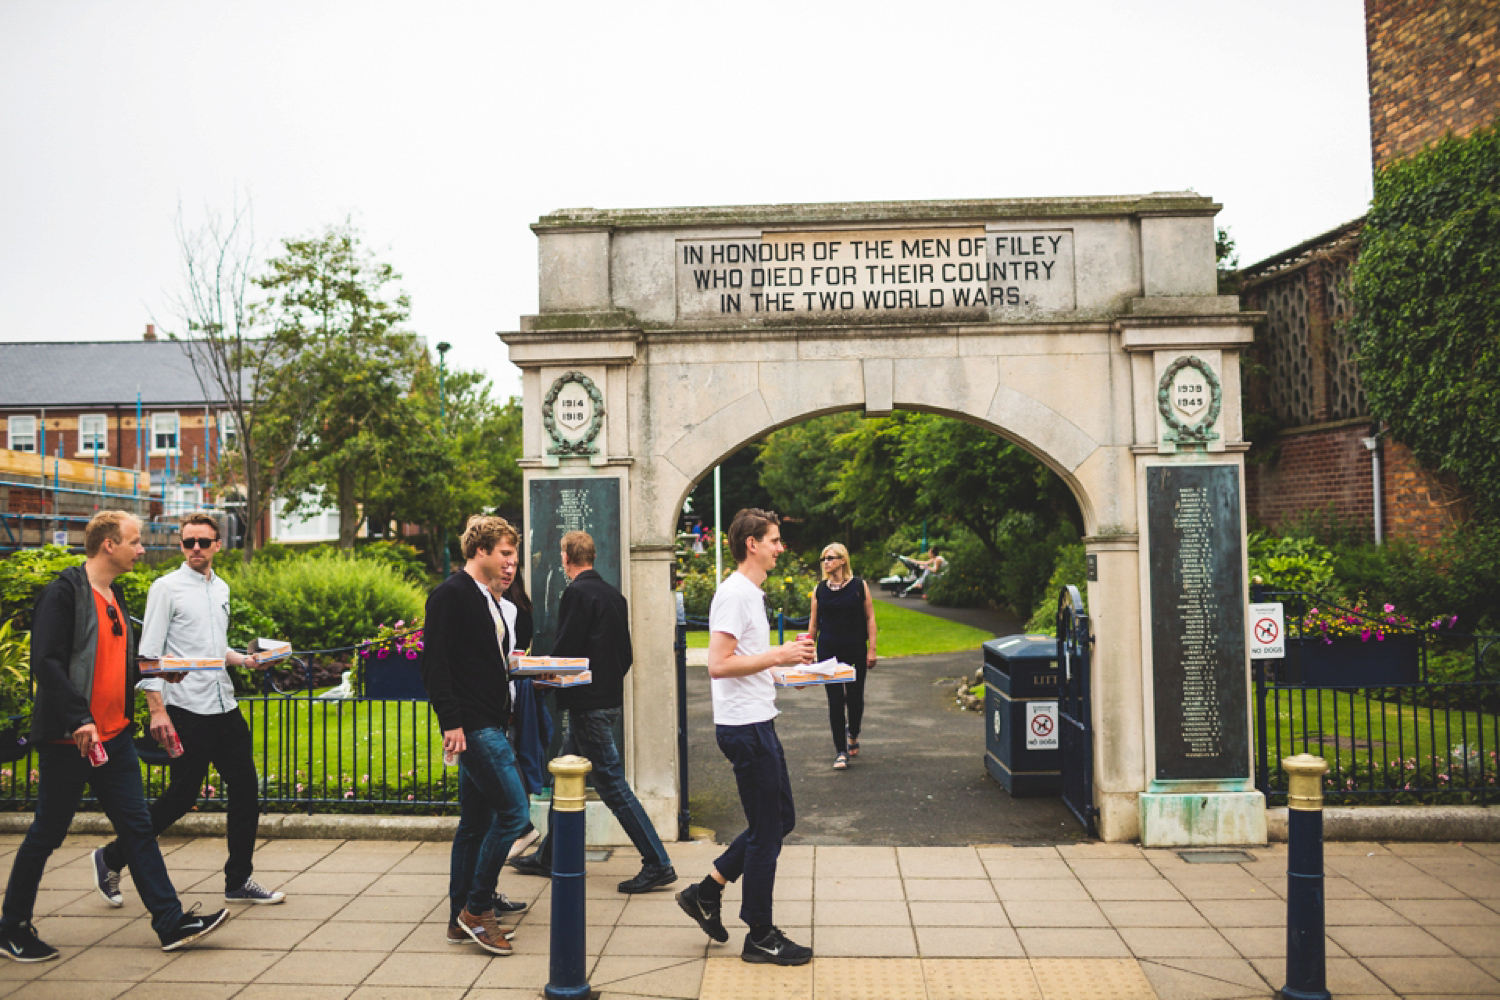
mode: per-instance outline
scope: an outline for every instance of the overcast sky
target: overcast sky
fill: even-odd
[[[1363,9],[1361,0],[945,2],[650,3],[174,2],[0,1],[0,340],[135,339],[152,319],[167,324],[180,272],[173,224],[180,204],[190,225],[248,193],[262,250],[351,217],[413,298],[412,327],[431,342],[452,341],[451,364],[488,371],[505,394],[520,384],[495,334],[536,310],[536,245],[528,224],[555,208],[1124,194],[1189,189],[1216,199],[1247,265],[1364,213],[1371,194]]]

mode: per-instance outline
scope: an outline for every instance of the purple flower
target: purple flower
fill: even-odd
[[[1385,636],[1383,632],[1377,632],[1376,635],[1377,641],[1384,641]]]
[[[1455,626],[1458,619],[1458,615],[1452,615],[1449,622],[1449,627]]]
[[[389,656],[389,649],[382,648],[378,653],[378,658],[383,659]]]
[[[418,654],[414,651],[409,651],[405,653],[407,660],[414,660],[418,658]]]
[[[1384,605],[1383,610],[1388,613],[1395,611],[1394,605],[1388,603]]]
[[[1370,630],[1367,628],[1361,632],[1361,640],[1367,642],[1368,642],[1371,634]]]

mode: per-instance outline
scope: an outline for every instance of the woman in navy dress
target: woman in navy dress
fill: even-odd
[[[822,579],[813,593],[809,629],[816,641],[818,661],[834,658],[855,668],[857,678],[852,682],[823,685],[828,699],[830,725],[836,750],[834,769],[847,769],[849,757],[858,755],[864,704],[864,691],[867,674],[877,663],[874,605],[867,583],[852,573],[847,550],[842,544],[832,543],[823,550],[820,563]]]

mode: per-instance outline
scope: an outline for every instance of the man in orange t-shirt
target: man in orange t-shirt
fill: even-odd
[[[139,519],[126,511],[103,511],[93,517],[86,530],[84,565],[69,567],[39,593],[33,615],[31,666],[36,688],[30,733],[37,752],[39,777],[35,818],[15,855],[0,915],[0,953],[10,960],[26,963],[55,959],[59,952],[42,941],[30,920],[47,859],[62,844],[87,784],[104,810],[128,856],[133,876],[164,951],[177,951],[213,931],[227,918],[227,910],[204,916],[184,913],[163,861],[145,801],[128,709],[138,675],[133,634],[117,578],[130,570],[144,552]],[[99,763],[89,755],[101,747],[107,758]]]

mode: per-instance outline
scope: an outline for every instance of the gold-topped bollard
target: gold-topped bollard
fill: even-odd
[[[544,996],[556,1000],[596,997],[586,978],[586,879],[585,850],[586,778],[593,766],[588,759],[577,755],[566,755],[553,759],[548,765],[554,779],[549,836],[553,843],[550,979],[544,990]]]
[[[1281,765],[1288,777],[1288,869],[1286,985],[1278,992],[1286,1000],[1331,1000],[1326,986],[1325,925],[1322,825],[1323,795],[1323,776],[1329,769],[1325,759],[1304,753],[1282,759]]]

